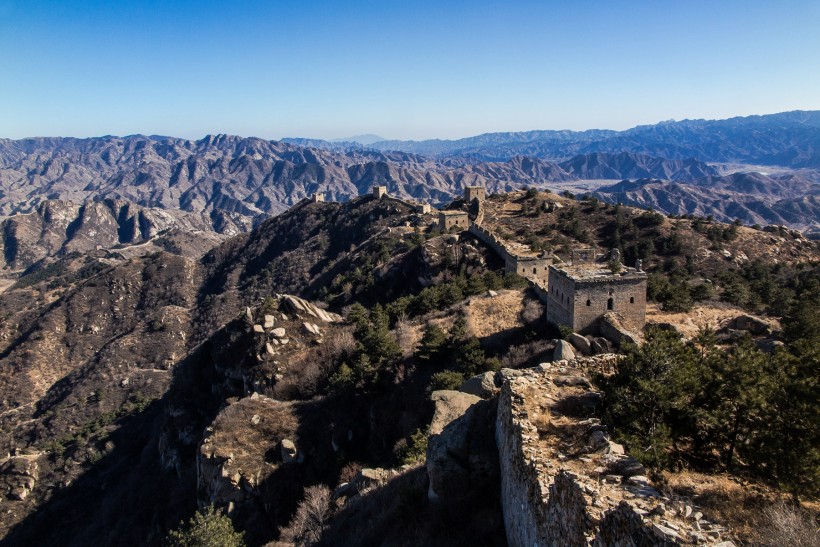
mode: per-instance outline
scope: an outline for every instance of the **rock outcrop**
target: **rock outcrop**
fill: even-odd
[[[432,501],[440,498],[457,499],[469,495],[473,489],[497,476],[497,453],[493,443],[492,426],[495,414],[494,401],[484,401],[478,397],[465,393],[444,390],[433,392],[432,399],[435,404],[435,412],[430,428],[426,458],[426,463],[429,480],[428,496]]]
[[[567,360],[571,360],[575,358],[575,354],[570,343],[564,340],[554,340],[555,346],[553,354],[553,361]]]
[[[490,371],[474,376],[465,381],[459,389],[460,392],[477,396],[486,399],[490,398],[498,394],[500,390],[499,386],[496,382],[497,377],[497,373]]]

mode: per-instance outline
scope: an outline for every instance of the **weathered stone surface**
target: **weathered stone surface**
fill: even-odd
[[[457,499],[470,495],[474,488],[480,487],[497,475],[497,455],[493,441],[492,429],[495,421],[495,407],[491,401],[485,401],[473,395],[452,391],[436,391],[431,395],[436,407],[430,429],[426,461],[429,483],[428,497],[432,500],[442,498]]]
[[[771,326],[768,322],[761,318],[746,314],[736,317],[731,324],[732,328],[745,331],[755,335],[770,335],[772,330]]]
[[[576,375],[560,375],[553,378],[553,383],[558,386],[579,386],[587,388],[592,387],[588,379],[584,377]]]
[[[461,392],[477,396],[486,399],[495,396],[500,390],[495,381],[496,376],[495,372],[489,371],[470,378],[463,383],[459,390]]]
[[[285,328],[281,327],[270,330],[270,334],[275,337],[281,339],[286,336],[286,332]]]
[[[39,477],[39,466],[36,456],[18,456],[11,458],[0,464],[0,495],[5,494],[9,500],[21,501],[25,500],[32,491]]]
[[[569,336],[569,340],[572,345],[581,353],[586,356],[589,356],[593,354],[593,352],[590,341],[585,337],[577,333],[571,333]]]
[[[591,342],[591,346],[595,355],[606,354],[612,352],[611,342],[605,338],[601,337],[595,337]]]
[[[685,517],[680,503],[663,497],[651,484],[643,468],[636,460],[622,454],[623,447],[609,441],[605,426],[587,412],[579,412],[578,401],[597,393],[584,386],[559,380],[557,373],[564,377],[580,377],[574,365],[606,359],[602,357],[587,357],[557,364],[550,369],[530,369],[522,375],[506,378],[498,398],[496,435],[501,473],[501,499],[508,544],[514,546],[593,545],[597,547],[626,545],[664,546],[694,541],[714,545],[720,541],[721,529],[697,528],[695,520]],[[581,438],[587,449],[567,450],[565,445]]]
[[[555,340],[556,347],[553,353],[553,361],[570,360],[575,359],[575,354],[571,345],[567,341],[563,340]]]
[[[619,347],[626,343],[637,345],[642,344],[642,337],[637,333],[633,332],[626,328],[620,316],[614,312],[609,312],[602,316],[599,323],[599,328],[601,335],[612,342]]]
[[[280,448],[281,458],[283,463],[292,463],[296,461],[298,452],[295,444],[292,440],[288,439],[283,439],[280,444]]]
[[[326,323],[333,323],[341,321],[343,319],[337,314],[325,311],[314,304],[301,298],[291,295],[282,295],[282,301],[292,312],[302,316],[307,315],[317,318]]]

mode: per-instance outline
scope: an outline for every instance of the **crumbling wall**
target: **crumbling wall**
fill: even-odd
[[[625,454],[622,446],[610,441],[607,427],[591,416],[600,397],[580,371],[596,366],[597,358],[582,358],[575,361],[546,364],[506,379],[499,396],[496,425],[496,436],[501,474],[501,501],[508,543],[513,547],[612,545],[662,546],[693,543],[714,545],[726,540],[724,529],[703,519],[701,513],[665,498],[650,483],[641,464]]]

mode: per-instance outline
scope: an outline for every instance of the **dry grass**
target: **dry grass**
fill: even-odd
[[[466,317],[469,333],[481,338],[503,331],[520,327],[522,323],[522,313],[528,300],[525,296],[523,290],[502,290],[494,297],[483,295],[470,298],[466,306]]]
[[[699,329],[706,326],[710,326],[716,330],[723,326],[731,319],[748,312],[736,306],[721,302],[717,302],[704,305],[696,305],[690,312],[680,313],[672,313],[661,310],[659,305],[654,303],[647,303],[646,323],[668,323],[674,325],[686,338],[691,338],[697,335]]]
[[[738,540],[747,544],[786,545],[818,545],[817,524],[818,511],[807,504],[797,510],[779,493],[759,484],[745,483],[727,475],[715,475],[686,471],[675,473],[664,473],[663,477],[668,489],[667,494],[695,506],[711,521],[727,526]]]
[[[315,485],[305,489],[303,500],[299,503],[296,512],[288,525],[280,531],[280,540],[299,546],[315,545],[319,543],[326,524],[332,514],[330,489],[324,485]]]
[[[417,328],[412,321],[402,317],[397,322],[394,330],[398,344],[401,349],[404,358],[408,358],[413,355],[421,339],[421,329]]]

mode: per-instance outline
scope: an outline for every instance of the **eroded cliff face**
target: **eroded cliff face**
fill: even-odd
[[[501,497],[508,542],[512,546],[589,545],[603,546],[622,545],[718,544],[726,539],[724,528],[706,521],[695,508],[666,498],[652,486],[641,464],[625,454],[622,446],[609,440],[607,427],[592,416],[600,396],[582,375],[582,369],[601,366],[609,358],[594,357],[543,365],[507,379],[499,396],[496,426],[496,435],[501,471]]]

